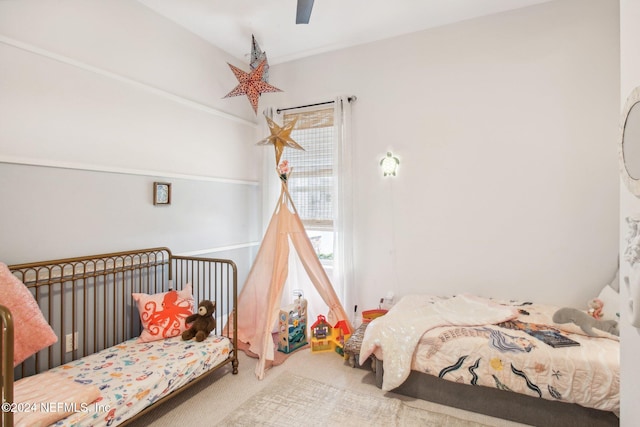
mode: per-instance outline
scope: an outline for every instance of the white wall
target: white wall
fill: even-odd
[[[221,99],[238,83],[226,63],[235,63],[232,57],[133,0],[55,0],[0,1],[0,201],[0,260],[10,263],[166,244],[177,253],[214,253],[219,256],[233,256],[247,271],[261,235],[261,150],[255,147],[257,119],[245,97]],[[173,185],[172,206],[157,207],[152,205],[152,182],[169,181]]]
[[[640,418],[640,408],[637,403],[640,398],[640,392],[638,388],[640,377],[637,367],[638,354],[640,354],[640,331],[630,326],[626,319],[626,312],[622,308],[621,340],[621,425],[631,427],[637,425]],[[640,3],[634,0],[620,0],[620,43],[621,65],[621,97],[620,112],[624,106],[627,98],[636,86],[640,86],[640,54],[638,50],[640,37]],[[626,239],[628,232],[627,225],[624,219],[629,216],[640,214],[640,200],[632,195],[627,189],[624,183],[620,182],[620,252],[624,253],[627,244]],[[629,274],[629,264],[621,258],[620,267],[621,278]],[[626,287],[621,286],[621,300],[625,301],[627,297]]]
[[[616,143],[619,105],[619,35],[617,2],[598,0],[561,0],[287,63],[271,67],[272,84],[285,90],[281,108],[332,99],[335,94],[357,95],[358,101],[353,105],[356,290],[353,303],[364,309],[377,305],[378,299],[392,289],[398,295],[416,292],[450,293],[473,292],[489,296],[530,299],[583,307],[615,274],[618,251],[618,179]],[[398,178],[384,179],[377,164],[389,149],[402,159]]]

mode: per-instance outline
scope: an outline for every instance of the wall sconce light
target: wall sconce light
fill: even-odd
[[[379,162],[383,172],[383,176],[396,176],[397,168],[400,162],[398,158],[393,156],[392,152],[387,152],[386,156]]]

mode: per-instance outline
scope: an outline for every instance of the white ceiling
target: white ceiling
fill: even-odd
[[[295,25],[295,17],[297,0],[137,0],[143,4],[205,39],[238,59],[247,62],[251,47],[251,35],[255,36],[262,50],[266,51],[270,65],[320,53],[392,37],[469,19],[546,2],[552,0],[316,0],[309,24]]]

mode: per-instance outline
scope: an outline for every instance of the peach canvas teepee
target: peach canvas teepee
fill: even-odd
[[[285,177],[282,181],[281,191],[277,205],[262,242],[257,255],[238,300],[239,312],[237,334],[239,341],[249,344],[249,350],[259,356],[255,371],[256,376],[261,380],[264,376],[266,361],[274,361],[275,346],[272,335],[272,329],[279,313],[283,290],[288,273],[288,261],[291,243],[298,255],[308,276],[329,309],[327,318],[333,324],[344,319],[351,328],[348,318],[328,277],[317,256],[289,194]]]

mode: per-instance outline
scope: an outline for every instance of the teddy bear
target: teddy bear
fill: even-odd
[[[603,313],[603,305],[604,305],[603,301],[597,298],[594,298],[588,301],[588,313],[594,318],[598,320],[602,319]]]
[[[215,302],[208,300],[203,300],[199,303],[197,312],[191,315],[186,318],[186,324],[191,324],[190,328],[186,330],[182,333],[182,340],[189,340],[195,337],[196,341],[199,342],[203,341],[216,327],[216,322],[213,316],[215,309]]]

